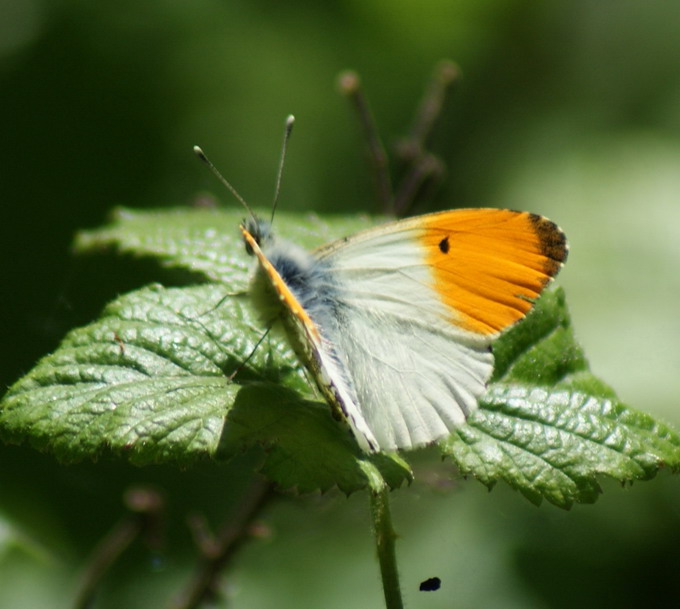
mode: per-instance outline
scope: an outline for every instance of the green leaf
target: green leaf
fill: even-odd
[[[263,333],[244,295],[224,299],[224,290],[215,284],[181,289],[170,289],[154,286],[134,292],[111,303],[95,323],[69,333],[55,353],[42,359],[33,370],[12,387],[3,401],[0,422],[3,437],[10,441],[29,441],[38,448],[52,451],[62,460],[71,461],[96,456],[106,449],[125,456],[138,463],[158,462],[167,460],[186,461],[215,451],[224,421],[239,386],[229,381],[228,376],[246,360]],[[282,341],[271,341],[255,352],[239,375],[242,381],[265,380],[303,389],[307,386],[294,354]]]
[[[675,432],[645,414],[635,411],[620,403],[611,389],[590,373],[583,353],[574,338],[565,304],[563,290],[547,291],[527,319],[500,338],[494,347],[496,366],[493,382],[481,400],[479,409],[468,420],[467,424],[439,445],[443,452],[454,459],[463,473],[472,475],[491,488],[499,480],[504,480],[536,504],[544,499],[567,509],[575,502],[594,502],[601,490],[596,477],[604,474],[623,482],[652,478],[663,465],[676,469],[680,466],[680,439]]]
[[[70,333],[58,348],[11,388],[0,407],[0,434],[7,441],[27,442],[68,462],[112,453],[139,463],[176,462],[182,464],[201,458],[228,458],[244,450],[261,450],[261,470],[279,485],[306,491],[336,486],[348,493],[364,487],[378,475],[394,488],[411,478],[409,465],[396,455],[367,456],[360,452],[345,425],[332,419],[329,407],[316,399],[295,356],[283,338],[271,335],[252,353],[264,330],[246,296],[248,260],[237,229],[242,213],[207,210],[137,212],[118,210],[110,226],[79,234],[75,249],[82,254],[103,251],[153,259],[162,267],[184,269],[204,285],[169,289],[156,285],[133,292],[109,304],[98,321]],[[597,477],[604,474],[622,481],[647,479],[663,465],[680,468],[680,438],[670,429],[619,403],[612,389],[591,374],[583,351],[575,341],[562,290],[547,290],[527,319],[502,336],[494,345],[496,367],[489,389],[466,425],[440,444],[441,453],[454,459],[464,474],[473,475],[489,487],[502,479],[536,503],[544,499],[562,507],[594,501],[600,491]],[[282,235],[310,247],[356,231],[367,223],[359,218],[333,218],[326,222],[313,215],[278,214],[277,229]]]
[[[74,248],[77,253],[107,252],[157,260],[163,267],[183,269],[190,272],[199,280],[221,282],[229,290],[246,290],[247,275],[253,261],[245,254],[243,241],[238,228],[244,217],[244,210],[178,209],[159,212],[137,211],[118,207],[112,214],[112,223],[104,228],[80,232],[76,237]],[[297,243],[312,248],[338,237],[355,232],[370,223],[364,216],[347,217],[340,216],[323,220],[315,214],[292,214],[278,213],[275,225],[280,234]],[[264,211],[261,217],[268,217],[269,211]]]
[[[311,388],[295,355],[282,337],[270,336],[253,352],[265,329],[252,310],[246,292],[229,290],[246,284],[245,266],[240,262],[230,267],[232,256],[247,259],[239,237],[222,238],[209,226],[223,223],[223,217],[203,211],[165,214],[120,213],[114,226],[80,236],[78,248],[90,251],[107,247],[141,256],[157,256],[162,265],[198,269],[208,278],[221,276],[223,282],[169,290],[157,284],[129,294],[109,304],[97,322],[71,332],[57,349],[10,389],[0,410],[0,433],[7,442],[27,442],[68,462],[108,454],[122,456],[140,465],[172,461],[183,465],[202,457],[227,458],[256,444],[265,447],[262,471],[281,486],[307,491],[335,486],[348,493],[365,487],[369,481],[362,465],[368,458],[357,447],[346,428],[333,420],[327,405],[309,401]],[[409,466],[397,456],[378,455],[370,458],[391,486],[396,487],[412,477]],[[306,232],[306,238],[329,227],[316,219],[303,224],[296,221],[297,233]],[[219,256],[206,250],[208,239],[211,247],[222,247],[232,254]],[[238,371],[233,381],[228,377]]]
[[[250,445],[265,445],[267,457],[261,471],[284,487],[296,487],[303,492],[319,489],[325,490],[335,485],[348,494],[373,482],[371,472],[377,470],[390,487],[395,488],[411,478],[410,466],[397,455],[365,455],[350,435],[330,416],[328,406],[323,403],[301,400],[298,394],[284,390],[280,386],[253,384],[239,392],[222,437],[221,452],[222,456],[230,456]]]

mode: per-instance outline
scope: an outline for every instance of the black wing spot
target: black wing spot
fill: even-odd
[[[440,251],[444,254],[448,253],[450,249],[450,245],[449,238],[447,235],[446,237],[442,239],[439,243],[439,247]]]

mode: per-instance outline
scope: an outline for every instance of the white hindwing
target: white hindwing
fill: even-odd
[[[434,288],[434,281],[418,239],[421,230],[417,224],[407,220],[381,228],[362,232],[347,240],[336,242],[316,251],[317,259],[324,265],[328,281],[337,295],[336,323],[324,325],[324,343],[320,355],[328,364],[330,376],[344,395],[344,407],[359,442],[363,448],[384,451],[415,448],[442,438],[464,423],[467,416],[475,407],[493,370],[493,356],[490,350],[490,337],[466,331],[452,323],[451,311],[445,307]]]

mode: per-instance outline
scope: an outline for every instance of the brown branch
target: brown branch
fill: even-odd
[[[437,121],[440,117],[446,100],[454,84],[460,77],[460,71],[456,64],[448,60],[443,60],[436,67],[418,107],[409,135],[398,143],[395,150],[398,161],[404,166],[404,174],[397,189],[394,199],[394,210],[397,216],[407,215],[417,201],[425,197],[443,177],[445,173],[445,165],[438,157],[427,151],[427,140],[433,131]]]
[[[444,59],[436,67],[417,108],[410,133],[395,146],[395,154],[404,174],[395,193],[390,175],[388,155],[378,133],[375,121],[361,86],[359,76],[353,71],[342,72],[338,78],[339,89],[350,101],[354,107],[367,145],[369,163],[379,204],[383,212],[401,217],[408,214],[417,200],[427,195],[441,180],[445,172],[444,162],[426,150],[427,139],[432,133],[453,85],[460,78],[460,71],[456,64]]]
[[[348,70],[341,73],[338,78],[338,86],[341,92],[352,102],[359,120],[367,146],[369,162],[372,172],[378,200],[383,214],[393,214],[393,192],[389,169],[389,160],[383,144],[378,132],[377,126],[361,86],[360,78],[356,72]]]
[[[137,538],[148,535],[155,541],[164,508],[164,501],[160,494],[152,489],[136,487],[125,492],[124,501],[129,512],[100,542],[93,553],[82,579],[81,584],[74,605],[74,609],[86,609],[92,606],[98,588],[105,574],[124,552]]]
[[[446,100],[454,84],[459,80],[461,75],[458,66],[449,60],[442,60],[436,67],[423,95],[415,115],[412,128],[405,142],[409,144],[404,149],[406,159],[420,156],[425,149],[427,139],[432,132],[437,121],[440,117]]]
[[[175,600],[170,604],[171,609],[196,609],[204,603],[214,599],[218,594],[219,580],[222,573],[233,557],[243,544],[253,537],[253,522],[275,495],[271,483],[258,479],[253,485],[248,495],[240,506],[238,512],[226,522],[219,534],[213,539],[209,535],[203,521],[194,520],[193,526],[197,540],[197,545],[203,554],[201,564],[191,581]]]

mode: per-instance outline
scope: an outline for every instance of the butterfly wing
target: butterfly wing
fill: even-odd
[[[374,311],[349,307],[341,330],[328,341],[340,365],[336,367],[341,375],[330,376],[350,388],[346,393],[353,399],[343,401],[342,407],[363,449],[385,451],[423,446],[449,434],[451,430],[463,424],[477,402],[493,369],[493,358],[487,339],[466,336],[443,326],[427,326],[419,321],[393,318]],[[416,305],[414,313],[421,311]]]
[[[425,215],[365,231],[317,250],[316,254],[326,269],[328,282],[338,296],[334,324],[326,324],[320,356],[328,362],[326,371],[336,385],[343,388],[342,406],[361,446],[368,450],[408,449],[431,443],[460,426],[475,407],[493,370],[490,342],[502,331],[524,317],[566,258],[567,248],[563,233],[549,220],[530,213],[491,209],[469,209]]]

